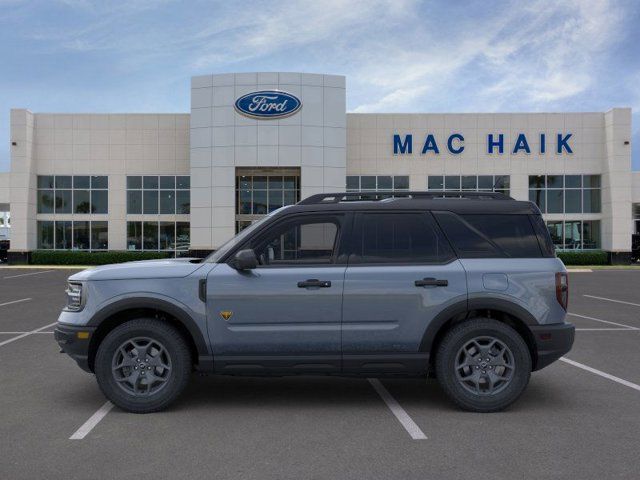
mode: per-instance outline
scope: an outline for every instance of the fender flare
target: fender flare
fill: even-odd
[[[446,322],[455,317],[476,310],[486,309],[497,310],[504,312],[516,318],[528,326],[534,326],[539,324],[531,313],[521,306],[511,301],[497,298],[474,298],[457,302],[447,307],[438,314],[429,324],[423,336],[420,346],[420,351],[429,353],[432,348],[434,339]]]
[[[197,353],[199,357],[210,356],[209,348],[201,330],[194,319],[183,307],[157,297],[128,297],[123,299],[117,300],[103,307],[92,316],[87,325],[97,327],[106,319],[122,311],[134,309],[150,309],[164,311],[178,320],[187,330],[191,336],[196,347]]]

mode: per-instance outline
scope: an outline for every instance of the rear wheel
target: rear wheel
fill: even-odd
[[[113,403],[124,410],[135,413],[148,413],[164,409],[177,398],[187,385],[191,370],[191,357],[186,341],[177,330],[167,323],[153,319],[135,319],[118,326],[105,337],[98,349],[95,361],[95,372],[98,383],[105,396]]]
[[[453,327],[445,336],[440,344],[436,353],[436,373],[440,384],[449,397],[458,405],[464,409],[479,412],[489,412],[502,410],[514,402],[523,392],[529,381],[532,365],[529,349],[523,339],[513,328],[496,320],[480,318],[466,321]]]

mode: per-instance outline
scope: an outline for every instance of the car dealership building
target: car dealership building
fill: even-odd
[[[11,109],[11,171],[0,175],[0,211],[11,211],[11,261],[24,262],[35,249],[88,250],[161,250],[199,254],[216,248],[245,226],[273,210],[316,193],[348,191],[419,191],[430,190],[503,192],[519,200],[534,200],[540,207],[557,248],[567,250],[601,249],[610,252],[614,262],[627,262],[630,256],[632,232],[640,232],[640,173],[631,169],[631,108],[614,108],[606,112],[572,113],[512,113],[434,114],[346,113],[345,76],[272,72],[205,75],[191,79],[191,111],[183,114],[79,114],[33,113],[26,109]]]

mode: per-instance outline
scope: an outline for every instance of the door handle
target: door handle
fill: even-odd
[[[416,280],[414,283],[416,287],[423,287],[430,286],[443,287],[448,286],[448,280],[444,279],[437,279],[433,278],[429,277],[431,278],[425,278],[421,280]]]
[[[297,284],[298,288],[308,288],[312,287],[323,288],[327,288],[331,287],[331,281],[323,281],[316,279],[309,279],[307,280],[298,282]]]

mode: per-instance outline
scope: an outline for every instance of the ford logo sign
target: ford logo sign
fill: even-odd
[[[286,117],[294,114],[301,108],[302,103],[296,96],[282,91],[268,90],[249,93],[237,99],[235,103],[235,109],[240,113],[249,117],[261,119],[274,119]]]

